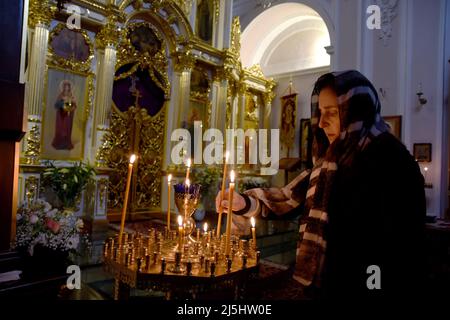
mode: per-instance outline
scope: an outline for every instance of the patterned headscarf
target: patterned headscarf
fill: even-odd
[[[306,286],[312,285],[320,286],[321,275],[323,268],[327,243],[324,229],[328,221],[329,201],[336,171],[341,166],[350,166],[356,155],[367,147],[374,138],[384,132],[388,131],[388,127],[381,117],[380,112],[380,103],[375,88],[359,71],[349,71],[328,73],[320,77],[317,81],[311,97],[311,124],[313,136],[313,168],[309,180],[308,190],[306,196],[306,210],[307,214],[300,225],[300,238],[297,248],[297,258],[294,279]],[[339,137],[330,145],[323,129],[319,128],[320,112],[318,102],[319,92],[326,87],[330,87],[335,90],[338,101],[341,133]]]

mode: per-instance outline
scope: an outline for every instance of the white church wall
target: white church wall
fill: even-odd
[[[299,155],[300,134],[299,129],[301,119],[306,118],[310,118],[311,114],[310,106],[311,100],[311,94],[316,80],[323,74],[329,71],[329,66],[301,71],[299,72],[274,76],[274,79],[277,83],[275,90],[276,95],[272,103],[272,115],[271,128],[280,128],[281,118],[281,102],[280,98],[289,91],[285,90],[289,87],[289,82],[292,81],[293,90],[298,93],[297,99],[296,124],[294,147],[289,150],[289,156],[286,149],[281,142],[280,145],[280,158],[288,157],[298,157]],[[275,186],[284,186],[284,170],[279,170],[278,174],[272,178],[272,184]]]
[[[447,61],[449,57],[450,35],[444,33],[450,23],[450,11],[448,1],[442,0],[423,1],[419,0],[390,2],[363,0],[348,0],[344,1],[294,1],[309,6],[315,10],[324,18],[330,33],[331,51],[331,70],[358,69],[373,82],[382,103],[382,115],[400,115],[402,119],[402,141],[412,154],[414,143],[432,143],[432,162],[427,165],[429,169],[427,176],[428,182],[434,187],[426,189],[427,203],[427,214],[437,216],[442,216],[447,206],[448,140],[448,113],[446,112],[448,91],[448,77],[449,67]],[[312,90],[312,81],[321,73],[297,75],[287,72],[281,76],[272,75],[278,83],[272,109],[272,128],[278,127],[280,120],[280,91],[285,90],[291,77],[295,88],[300,92],[297,122],[309,112],[309,106],[303,101],[305,92]],[[367,6],[377,3],[381,9],[382,17],[386,18],[392,15],[387,24],[382,25],[382,30],[370,30],[366,23],[368,17]],[[251,10],[249,1],[238,1],[237,9],[246,11],[240,16],[243,30],[263,9]],[[428,103],[419,109],[416,96],[420,82]],[[284,181],[284,173],[280,172],[274,180],[275,185],[281,185]],[[380,38],[382,32],[391,30],[390,37]],[[290,152],[292,157],[298,154],[298,146]],[[280,157],[286,156],[286,151],[281,149]],[[397,4],[392,8],[385,7],[392,3]],[[277,1],[277,4],[289,1]],[[299,138],[297,133],[296,144]]]

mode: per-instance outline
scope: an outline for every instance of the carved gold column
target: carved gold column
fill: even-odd
[[[102,140],[105,133],[109,127],[109,117],[112,101],[112,95],[114,78],[116,61],[116,46],[119,40],[119,32],[116,25],[117,20],[115,16],[110,16],[102,30],[96,35],[96,43],[98,55],[97,64],[97,78],[95,100],[95,123],[96,133],[94,141],[93,139],[94,146],[93,150],[96,151],[96,165],[103,168],[105,165],[104,153],[102,149],[105,146]]]
[[[28,23],[32,36],[29,42],[30,53],[30,60],[28,64],[26,90],[25,98],[28,115],[27,133],[23,147],[24,162],[28,164],[39,164],[40,152],[41,128],[41,122],[45,82],[46,60],[49,36],[49,25],[57,8],[51,7],[49,0],[30,0]]]
[[[264,100],[264,108],[263,125],[265,129],[270,129],[271,125],[271,112],[272,102],[276,94],[272,92],[273,88],[273,85],[269,85],[268,91],[267,92],[263,94]]]

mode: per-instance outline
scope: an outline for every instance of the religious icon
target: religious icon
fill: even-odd
[[[209,43],[212,41],[213,19],[214,4],[213,1],[207,0],[199,0],[197,3],[197,14],[196,29],[196,33],[199,38]]]
[[[113,98],[114,106],[121,112],[126,112],[131,107],[136,107],[136,102],[138,102],[140,108],[144,108],[150,116],[154,116],[159,113],[163,106],[165,101],[164,91],[160,83],[156,83],[150,74],[150,72],[154,72],[154,77],[158,76],[156,72],[147,68],[139,68],[133,73],[125,77],[119,77],[124,73],[128,72],[133,66],[133,64],[128,64],[119,68],[116,72],[116,76],[118,79],[114,81],[113,88]]]
[[[295,124],[296,102],[296,94],[290,94],[292,95],[285,96],[281,98],[282,102],[282,108],[281,131],[281,137],[283,142],[285,146],[289,149],[293,146],[295,135]]]
[[[72,150],[74,146],[71,139],[73,122],[75,109],[77,108],[77,105],[75,97],[73,93],[73,83],[68,80],[63,80],[60,84],[60,91],[56,99],[54,106],[56,109],[55,133],[52,145],[55,149],[60,150]]]
[[[136,27],[130,31],[129,39],[134,48],[142,53],[147,52],[152,55],[156,53],[161,47],[161,41],[157,37],[153,30],[148,26],[143,25]]]
[[[46,103],[44,113],[42,147],[42,158],[56,160],[82,160],[84,152],[84,146],[86,106],[88,99],[89,92],[88,87],[88,81],[89,77],[56,69],[49,68],[48,73]]]
[[[56,55],[65,59],[72,60],[80,61],[84,61],[88,60],[90,53],[89,45],[81,32],[73,30],[67,28],[63,28],[52,38],[50,45]]]

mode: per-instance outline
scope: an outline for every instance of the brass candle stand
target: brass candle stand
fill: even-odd
[[[150,229],[147,235],[139,234],[135,236],[125,233],[120,243],[117,235],[106,240],[103,255],[106,270],[112,273],[116,279],[114,296],[115,300],[128,298],[130,288],[164,291],[168,300],[175,294],[189,292],[193,299],[199,293],[220,288],[226,288],[235,287],[235,298],[239,298],[243,285],[248,279],[257,275],[260,255],[252,241],[241,240],[236,236],[232,236],[230,256],[225,256],[225,235],[218,237],[214,234],[202,234],[199,241],[195,241],[186,234],[183,247],[180,249],[176,231],[169,231],[166,226],[164,233],[155,229]]]

